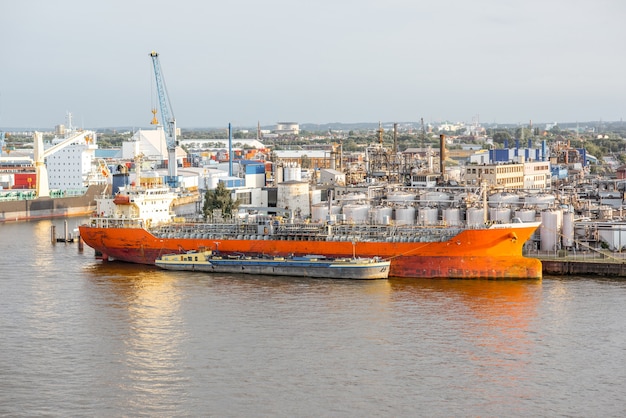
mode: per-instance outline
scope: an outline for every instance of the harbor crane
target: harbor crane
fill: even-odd
[[[159,56],[158,52],[152,51],[150,55],[153,65],[157,92],[161,117],[161,125],[163,126],[168,154],[168,176],[165,182],[172,187],[177,187],[179,183],[176,156],[176,148],[177,144],[176,131],[176,122],[160,65]],[[156,112],[153,108],[154,117],[152,123],[157,124]]]
[[[69,136],[64,139],[60,142],[46,149],[43,142],[43,134],[40,132],[34,132],[34,159],[36,174],[36,195],[39,197],[49,197],[50,193],[47,168],[45,164],[45,158],[66,147],[74,143],[84,140],[87,144],[91,144],[94,140],[95,136],[95,132],[91,131],[80,131],[76,132],[71,132]]]

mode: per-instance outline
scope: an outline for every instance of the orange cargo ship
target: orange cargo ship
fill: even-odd
[[[156,209],[163,206],[170,208],[171,201],[167,190],[150,190],[127,190],[128,199],[103,198],[99,202],[98,216],[91,218],[90,223],[79,227],[81,236],[85,243],[101,254],[103,259],[115,259],[134,263],[153,264],[157,258],[164,254],[204,249],[216,250],[224,253],[237,252],[278,256],[319,254],[331,257],[380,257],[391,260],[390,277],[421,278],[539,279],[543,276],[540,260],[522,256],[522,247],[538,227],[540,222],[494,224],[471,228],[465,227],[374,225],[347,223],[301,223],[285,222],[266,216],[253,221],[229,223],[175,222],[168,210]]]

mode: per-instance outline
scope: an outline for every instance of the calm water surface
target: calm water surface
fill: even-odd
[[[626,281],[592,278],[546,278],[542,281],[509,282],[446,280],[333,281],[160,271],[154,267],[96,261],[90,247],[79,253],[77,244],[50,244],[51,224],[62,234],[64,221],[41,221],[0,226],[0,416],[214,416],[218,417],[455,416],[626,416]],[[70,230],[79,222],[69,219]]]

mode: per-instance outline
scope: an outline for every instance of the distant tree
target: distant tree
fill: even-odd
[[[505,141],[509,141],[511,140],[511,136],[508,132],[504,131],[494,132],[493,137],[494,143],[504,144]]]
[[[310,157],[307,156],[309,155],[303,154],[301,157],[301,168],[306,169],[311,168],[311,161]]]
[[[558,125],[554,125],[549,131],[550,133],[554,135],[558,135],[562,133],[562,132]]]
[[[519,139],[522,139],[527,140],[533,136],[533,132],[531,128],[525,127],[521,127],[515,130],[515,137]],[[526,144],[520,144],[520,146],[526,146]]]
[[[223,182],[219,182],[215,190],[206,190],[203,207],[203,215],[205,220],[212,215],[215,209],[220,209],[224,216],[232,216],[233,212],[238,208],[239,202],[232,199],[230,191],[226,187]]]

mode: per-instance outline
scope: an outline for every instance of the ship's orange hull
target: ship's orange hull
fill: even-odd
[[[140,228],[101,228],[84,225],[79,228],[83,241],[107,258],[142,264],[153,264],[160,255],[175,252],[181,252],[203,248],[217,250],[225,253],[236,252],[275,255],[295,255],[318,254],[336,257],[342,256],[381,257],[391,259],[390,276],[413,278],[474,278],[497,279],[540,279],[542,275],[541,261],[522,256],[522,247],[537,227],[517,223],[514,227],[497,229],[467,229],[446,242],[357,242],[290,240],[258,240],[179,238],[159,238]]]

